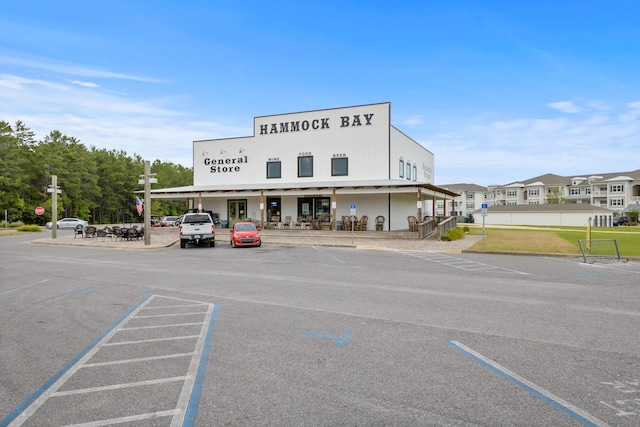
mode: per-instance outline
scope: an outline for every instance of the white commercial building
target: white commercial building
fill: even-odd
[[[407,216],[412,215],[418,218],[434,215],[436,203],[452,206],[457,193],[434,186],[434,154],[391,125],[391,103],[380,103],[359,106],[255,117],[253,136],[193,141],[194,182],[192,186],[151,190],[152,198],[187,199],[189,208],[217,212],[222,223],[231,226],[234,222],[247,218],[265,224],[275,217],[284,222],[287,217],[307,223],[330,214],[332,228],[339,228],[342,217],[351,215],[354,210],[357,217],[369,216],[368,229],[375,229],[374,219],[379,216],[385,217],[383,230],[402,230],[408,228]]]

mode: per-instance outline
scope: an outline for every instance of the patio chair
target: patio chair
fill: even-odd
[[[411,215],[407,217],[408,221],[409,231],[418,231],[418,225],[417,218],[414,216]]]
[[[292,221],[291,216],[287,216],[286,215],[285,220],[282,225],[284,229],[291,229]]]
[[[139,237],[138,230],[132,227],[127,230],[127,240],[137,240]]]
[[[74,240],[78,235],[82,237],[84,233],[84,226],[80,224],[79,224],[75,226],[74,231]]]
[[[377,216],[375,222],[376,231],[383,231],[384,227],[384,223],[385,219],[384,216]]]
[[[97,229],[95,226],[88,226],[84,231],[85,234],[84,235],[85,238],[92,238],[96,237],[96,233]]]
[[[329,231],[332,227],[332,216],[329,214],[322,214],[319,219],[319,226],[321,230],[329,229]]]
[[[269,223],[269,227],[267,227],[271,229],[275,229],[279,228],[280,220],[280,216],[273,216],[272,215],[271,220]]]
[[[106,230],[104,229],[100,229],[96,230],[96,237],[99,238],[101,237],[103,241],[104,241],[108,234]]]
[[[358,221],[356,231],[366,231],[367,227],[368,217],[367,215],[363,215]]]
[[[345,215],[341,216],[342,226],[342,230],[347,232],[349,224],[347,223],[348,221],[347,216],[343,216]]]
[[[113,234],[115,238],[116,242],[118,239],[123,240],[125,237],[123,231],[123,229],[119,227],[114,227],[113,230]]]
[[[301,229],[303,226],[303,218],[302,216],[298,216],[294,223],[293,221],[292,228]]]

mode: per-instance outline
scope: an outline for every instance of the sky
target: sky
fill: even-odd
[[[253,135],[253,117],[387,102],[391,103],[391,124],[435,154],[435,185],[469,183],[480,185],[505,184],[550,173],[567,177],[638,170],[640,159],[640,1],[544,0],[322,1],[245,1],[241,2],[146,0],[105,2],[66,0],[0,0],[0,120],[13,124],[20,119],[41,140],[54,130],[92,146],[193,167],[192,141]]]

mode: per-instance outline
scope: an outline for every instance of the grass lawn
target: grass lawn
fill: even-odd
[[[522,229],[516,228],[503,228],[485,227],[484,251],[539,253],[581,255],[578,240],[585,240],[587,236],[586,227],[527,227]],[[592,228],[591,239],[616,239],[622,257],[640,257],[640,227],[607,227],[605,228]],[[468,233],[472,235],[482,235],[482,227],[472,227]],[[472,245],[469,250],[483,250],[482,240]]]

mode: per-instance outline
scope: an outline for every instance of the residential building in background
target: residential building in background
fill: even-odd
[[[552,174],[547,174],[521,181],[514,182],[503,185],[492,185],[485,187],[474,184],[448,184],[439,186],[459,194],[454,200],[454,210],[456,215],[465,217],[474,216],[481,210],[483,203],[489,207],[500,206],[575,204],[589,205],[599,208],[600,215],[604,212],[611,216],[615,213],[620,214],[640,206],[640,169],[634,171],[607,173],[598,173],[579,176],[563,176]],[[444,203],[438,202],[436,206],[436,216],[444,212]],[[503,207],[499,211],[506,211]],[[520,212],[523,208],[517,208]],[[551,208],[545,208],[546,212]],[[537,209],[529,209],[533,212]]]

